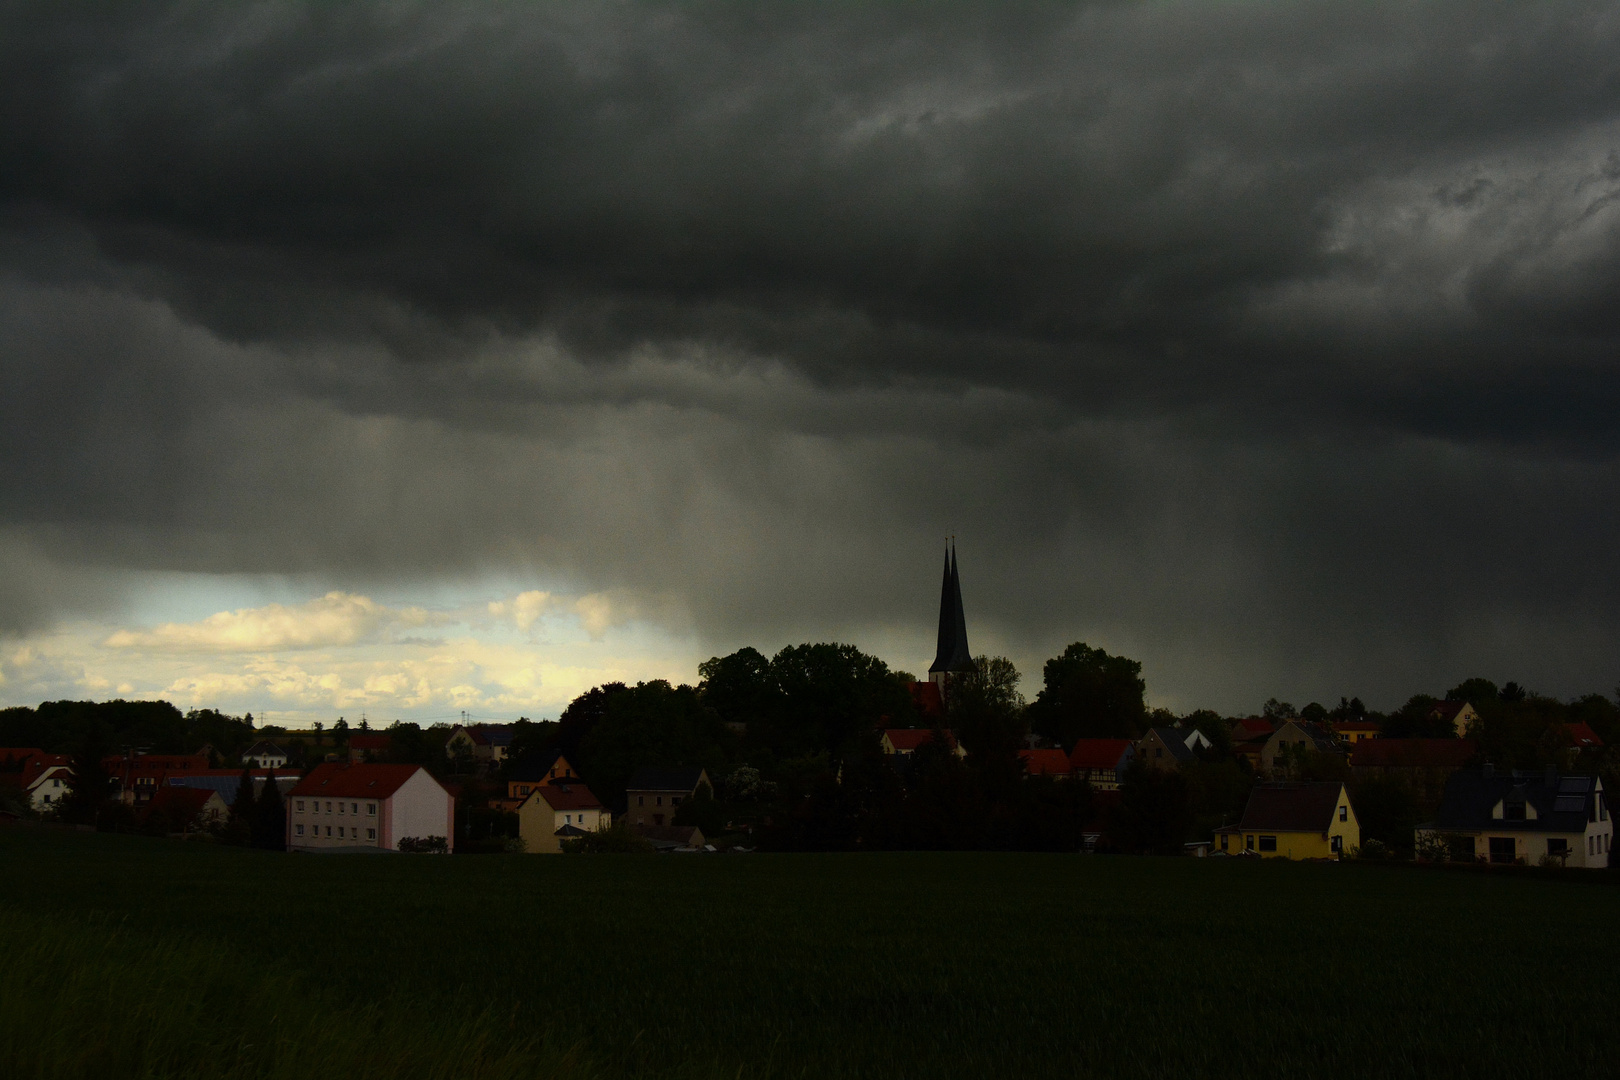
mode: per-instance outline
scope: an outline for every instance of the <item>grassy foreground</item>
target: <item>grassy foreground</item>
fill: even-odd
[[[1620,893],[1604,884],[1357,866],[1019,855],[823,855],[725,857],[293,857],[148,839],[15,828],[0,832],[0,1057],[15,1077],[534,1077],[1439,1076],[1595,1075],[1611,1071],[1620,1047],[1608,993],[1617,952],[1609,927]]]

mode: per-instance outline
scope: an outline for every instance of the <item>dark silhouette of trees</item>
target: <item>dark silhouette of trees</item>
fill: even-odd
[[[92,721],[83,728],[71,756],[71,776],[68,782],[69,791],[60,814],[64,819],[82,824],[94,824],[112,798],[114,782],[103,763],[108,751],[105,729],[99,722]]]
[[[286,819],[284,800],[280,796],[273,769],[266,777],[252,808],[252,846],[268,850],[285,851]]]
[[[1109,847],[1116,852],[1134,854],[1181,855],[1193,824],[1187,779],[1180,770],[1157,770],[1149,768],[1140,760],[1132,760],[1120,789],[1120,799],[1110,818],[1106,838]]]
[[[1068,748],[1076,739],[1102,737],[1136,737],[1142,732],[1146,716],[1145,687],[1139,662],[1074,642],[1061,655],[1046,662],[1043,672],[1044,686],[1028,709],[1030,728]]]

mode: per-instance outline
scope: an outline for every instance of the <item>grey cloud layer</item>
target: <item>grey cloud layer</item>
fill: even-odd
[[[53,5],[13,7],[0,24],[1,534],[0,624],[31,627],[78,604],[67,567],[153,567],[388,578],[532,569],[640,591],[715,642],[894,625],[915,616],[912,577],[948,528],[966,539],[986,634],[1027,661],[1079,635],[1135,650],[1165,693],[1237,707],[1255,693],[1389,693],[1498,663],[1561,691],[1610,685],[1618,590],[1602,538],[1615,532],[1620,266],[1620,10],[1613,5],[1137,5],[811,9],[746,5],[117,7],[88,16]]]

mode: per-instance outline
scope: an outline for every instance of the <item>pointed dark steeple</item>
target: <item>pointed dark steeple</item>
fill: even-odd
[[[929,670],[932,676],[969,669],[973,662],[966,635],[965,620],[955,553],[954,543],[946,552],[940,610],[937,655]]]

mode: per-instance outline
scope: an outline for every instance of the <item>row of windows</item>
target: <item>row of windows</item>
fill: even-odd
[[[355,815],[360,814],[359,803],[338,801],[336,805],[336,813],[340,815],[347,813]],[[366,805],[366,815],[375,817],[377,810],[377,804],[369,801]],[[305,813],[305,800],[295,800],[295,811],[299,813]],[[321,813],[321,800],[310,800],[313,813]],[[333,813],[334,802],[329,801],[325,803],[325,813]]]
[[[678,806],[681,802],[681,796],[672,796],[670,802],[672,806]],[[662,806],[664,803],[663,796],[655,796],[655,805]],[[637,806],[645,806],[645,800],[644,796],[637,796]]]
[[[349,828],[342,826],[337,826],[337,838],[360,839],[360,831],[359,827]],[[375,842],[376,836],[376,828],[367,828],[365,839]],[[306,836],[304,824],[295,824],[295,836]],[[310,826],[311,831],[309,835],[316,837],[321,836],[321,826]],[[325,837],[329,838],[333,837],[333,826],[325,826]]]

